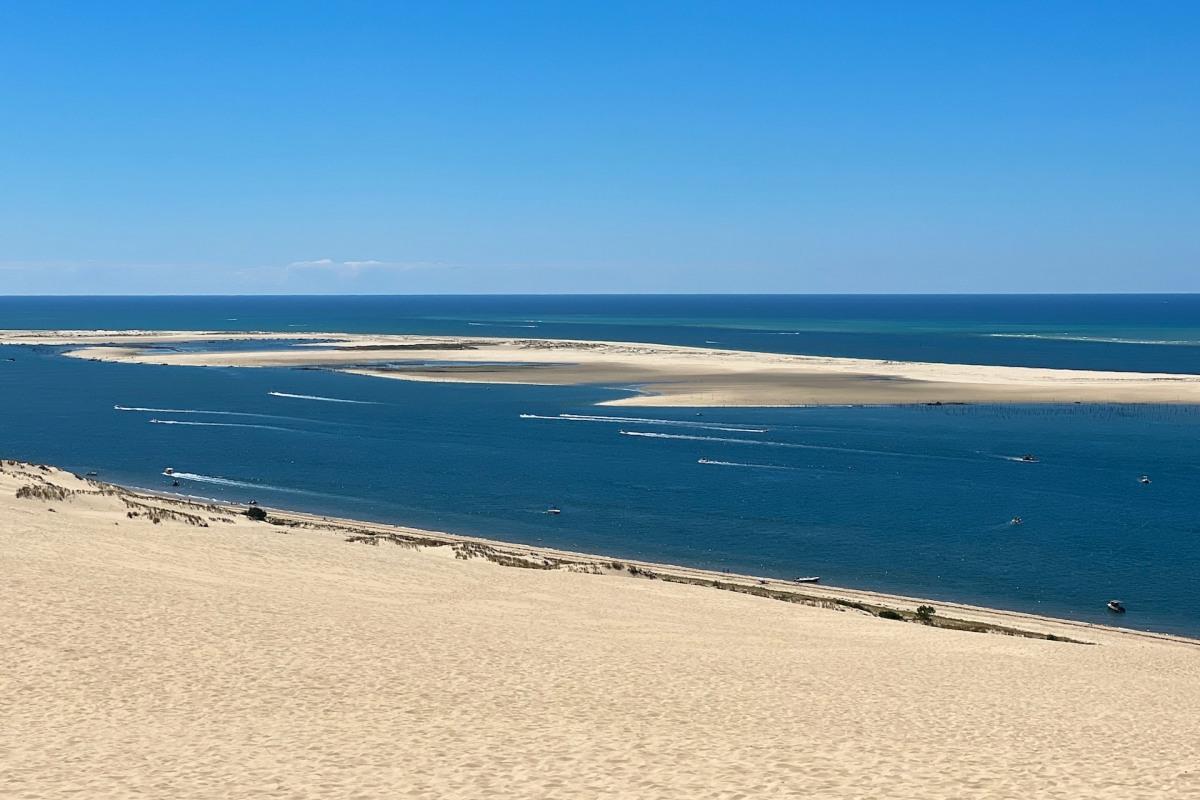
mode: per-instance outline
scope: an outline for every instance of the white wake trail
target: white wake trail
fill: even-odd
[[[619,431],[621,435],[646,438],[711,442],[764,446],[882,456],[889,457],[960,461],[977,461],[978,459],[928,454],[883,451],[863,449],[766,440],[755,440],[726,437],[713,437],[696,435],[638,431],[628,431],[623,429]]]
[[[293,433],[308,433],[308,431],[276,426],[246,423],[207,422],[187,420],[168,420],[153,418],[147,421],[153,424],[205,427],[217,427],[236,428],[269,430]]]
[[[593,415],[562,414],[556,415],[542,415],[522,413],[519,418],[558,421],[592,422],[629,424],[644,424],[685,427],[728,432],[757,433],[766,433],[768,429],[726,424],[705,423],[682,420]]]
[[[282,392],[270,391],[268,395],[281,398],[297,399],[315,401],[349,404],[378,404],[377,402],[348,399],[344,399]]]
[[[795,467],[780,465],[733,462],[700,458],[697,464],[731,467],[782,470],[798,470],[799,468]]]

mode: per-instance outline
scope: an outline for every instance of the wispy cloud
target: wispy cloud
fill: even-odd
[[[293,261],[286,266],[287,271],[323,271],[352,277],[368,271],[378,271],[399,272],[422,269],[442,269],[444,265],[431,262],[401,262],[372,259],[350,260],[338,260],[330,258]]]

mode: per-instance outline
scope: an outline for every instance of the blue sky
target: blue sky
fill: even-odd
[[[1200,291],[1200,4],[1159,2],[501,3],[129,3],[7,3],[0,12],[0,293],[493,292],[750,291],[775,292]]]

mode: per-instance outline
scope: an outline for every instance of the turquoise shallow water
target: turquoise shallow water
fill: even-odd
[[[179,492],[424,526],[567,548],[774,575],[820,574],[826,582],[963,601],[1200,636],[1200,511],[1196,509],[1198,409],[1191,407],[1074,406],[781,409],[617,410],[594,407],[618,389],[412,384],[316,371],[171,368],[84,362],[60,357],[56,348],[0,347],[0,455],[59,464],[134,486],[165,488],[164,465],[185,473]],[[72,299],[0,298],[0,327],[231,328],[496,333],[509,324],[506,334],[682,342],[728,339],[722,344],[756,349],[934,360],[1197,372],[1199,305],[1194,297],[1136,298],[238,298]],[[1116,620],[1102,606],[1111,596],[1125,600],[1131,612]],[[1039,454],[1036,465],[1012,460],[1025,451]]]

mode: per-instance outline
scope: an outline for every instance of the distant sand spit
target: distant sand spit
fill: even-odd
[[[320,367],[358,374],[417,381],[561,385],[599,384],[641,387],[640,393],[606,402],[610,405],[667,407],[946,403],[1200,403],[1200,376],[1157,373],[1119,372],[891,361],[765,353],[652,344],[569,340],[308,333],[303,334],[154,331],[0,331],[0,343],[80,345],[67,355],[97,360],[166,365],[263,367]],[[169,346],[182,341],[227,341],[288,339],[301,346],[227,352],[172,351]]]
[[[829,599],[829,608],[674,582],[667,575],[760,586],[748,579],[642,564],[661,579],[600,559],[426,532],[271,511],[278,525],[251,521],[227,507],[133,493],[48,468],[4,462],[0,466],[0,595],[5,635],[0,683],[0,796],[7,798],[113,797],[718,798],[1183,798],[1200,793],[1200,645],[1191,641],[938,603],[938,615],[1088,641],[1084,644],[944,629],[880,618],[834,599],[911,610],[915,600],[803,586],[806,596]]]

